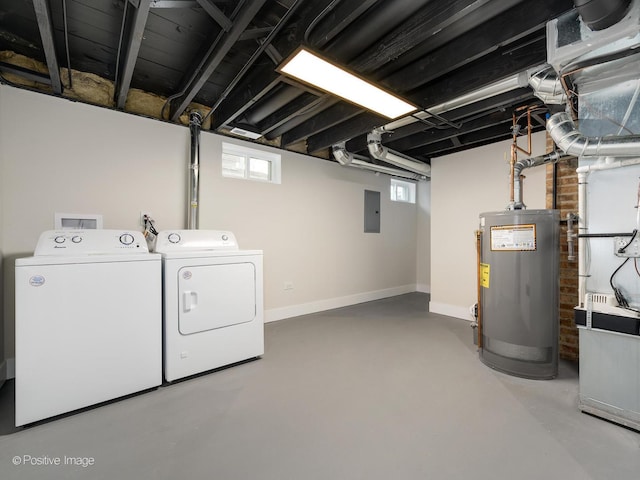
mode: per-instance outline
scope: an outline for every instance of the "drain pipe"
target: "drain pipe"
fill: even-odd
[[[200,131],[203,119],[202,115],[197,111],[192,111],[189,116],[189,123],[191,143],[190,148],[189,181],[188,215],[187,226],[188,229],[199,229],[199,223],[199,149]]]
[[[422,175],[430,178],[431,172],[430,165],[421,162],[411,157],[384,147],[381,142],[381,134],[389,131],[383,126],[375,129],[367,135],[367,142],[370,155],[374,158]]]
[[[345,141],[332,146],[332,152],[336,160],[343,166],[349,166],[394,176],[415,180],[424,180],[426,176],[406,171],[374,164],[366,161],[366,157],[351,153],[346,150]]]
[[[576,127],[570,115],[564,111],[551,116],[547,122],[547,130],[558,147],[566,153],[574,156],[583,157],[638,157],[640,150],[640,135],[613,136],[599,137],[585,137]]]
[[[525,209],[526,207],[523,202],[522,195],[522,179],[521,174],[524,169],[551,163],[555,163],[570,156],[560,152],[555,151],[547,154],[531,158],[519,159],[514,165],[513,176],[514,180],[513,185],[513,201],[507,206],[508,210],[514,210]]]

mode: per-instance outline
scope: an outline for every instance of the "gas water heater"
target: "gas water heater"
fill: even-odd
[[[480,213],[480,263],[479,268],[481,328],[479,342],[480,361],[493,368],[513,375],[537,379],[550,379],[558,375],[558,287],[559,251],[559,212],[555,210],[524,210]]]

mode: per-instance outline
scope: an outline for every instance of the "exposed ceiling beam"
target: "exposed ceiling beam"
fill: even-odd
[[[463,94],[476,90],[485,85],[499,80],[545,62],[546,58],[546,40],[544,36],[521,48],[497,51],[488,58],[477,62],[453,74],[426,85],[420,89],[404,97],[416,104],[428,108],[433,105],[451,100]],[[337,142],[364,134],[386,122],[369,117],[369,124],[358,116],[344,122],[337,127],[333,127],[308,138],[308,146],[316,151],[329,147]],[[317,119],[318,124],[323,120]]]
[[[9,64],[4,62],[0,62],[0,72],[5,73],[16,75],[31,81],[47,85],[51,85],[51,78],[44,74],[37,72],[15,65]]]
[[[167,8],[171,9],[180,8],[193,8],[198,6],[198,3],[194,0],[152,0],[151,4],[151,8]],[[133,5],[137,7],[137,2]]]
[[[431,129],[422,133],[416,134],[393,143],[393,147],[387,142],[388,147],[404,152],[420,148],[441,141],[464,135],[496,125],[512,121],[512,112],[510,111],[500,111],[466,122],[458,129],[453,128],[443,129]]]
[[[185,91],[181,97],[180,102],[173,112],[171,119],[175,122],[185,110],[189,104],[204,85],[229,52],[233,46],[263,5],[266,0],[249,0],[244,8],[234,20],[234,23],[231,29],[222,36],[222,43],[205,64],[202,69]]]
[[[392,85],[399,91],[404,92],[410,90],[444,75],[476,60],[496,50],[502,46],[512,43],[538,30],[543,30],[547,22],[567,10],[565,2],[556,0],[538,0],[534,9],[519,5],[511,9],[503,15],[497,16],[481,24],[466,35],[455,38],[444,46],[422,57],[417,64],[413,64],[401,69],[383,80],[385,84]],[[475,41],[469,42],[471,36]]]
[[[425,8],[411,18],[407,25],[403,25],[399,32],[395,30],[381,40],[350,64],[351,67],[361,72],[369,71],[381,66],[403,52],[414,47],[424,40],[444,29],[454,21],[472,13],[487,3],[488,0],[455,0],[449,3],[437,2],[428,3],[429,8]],[[302,139],[317,134],[325,128],[330,128],[336,123],[332,117],[328,117],[322,126],[323,120],[319,117],[312,126],[309,122],[303,126],[296,128],[296,133],[290,138],[283,138],[283,144],[295,143],[294,138]],[[363,110],[359,107],[345,103],[345,118],[352,118]],[[333,142],[323,148],[330,146]],[[377,125],[373,125],[369,130]]]
[[[364,13],[380,0],[364,0],[359,2],[339,2],[333,11],[328,14],[323,21],[330,26],[314,39],[312,33],[308,37],[305,33],[305,43],[310,43],[317,48],[322,48],[329,42],[346,29]]]
[[[385,124],[386,119],[370,112],[363,112],[351,118],[346,122],[336,123],[332,127],[325,129],[319,133],[307,139],[308,151],[311,153],[317,152],[341,141],[347,140],[357,135],[371,130],[373,126]],[[338,104],[336,107],[345,106],[345,104]],[[286,137],[286,135],[283,135],[283,144]]]
[[[452,0],[445,2],[431,2],[408,20],[401,28],[395,29],[361,55],[349,65],[361,72],[373,72],[378,66],[390,63],[403,53],[407,51],[451,25],[458,20],[487,4],[490,0]]]
[[[265,65],[255,68],[253,73],[242,79],[233,90],[233,95],[229,95],[217,108],[212,119],[212,128],[216,129],[229,124],[256,102],[254,95],[258,94],[262,96],[266,95],[270,89],[279,84],[281,78],[271,65]],[[320,13],[325,7],[329,0],[324,0],[324,2],[310,1],[304,3],[297,22],[292,25],[292,30],[287,36],[282,36],[273,47],[283,56],[288,56],[300,45],[304,37],[304,32],[307,27]]]
[[[529,100],[536,100],[530,88],[519,88],[452,110],[440,115],[449,121],[454,122],[460,121],[467,118],[477,116],[498,109],[505,109],[509,106],[515,103],[523,103]],[[420,122],[415,122],[396,129],[392,133],[383,135],[383,143],[388,144],[390,148],[399,149],[393,146],[394,142],[428,129]],[[346,146],[348,151],[353,152],[359,152],[367,149],[366,135],[361,135],[347,142]]]
[[[116,107],[119,109],[124,109],[134,70],[143,38],[145,27],[149,12],[151,0],[139,0],[139,4],[135,10],[129,35],[122,69],[121,70],[120,79],[116,79],[118,87],[116,94]]]
[[[215,4],[212,0],[197,0],[197,2],[210,17],[219,24],[222,29],[226,32],[230,31],[233,25],[233,23]]]
[[[53,34],[53,27],[51,14],[48,2],[47,0],[33,0],[33,4],[39,29],[46,61],[49,73],[52,89],[55,94],[62,94],[62,85],[60,75]]]
[[[500,49],[488,56],[469,65],[463,69],[457,70],[454,74],[443,77],[420,87],[406,96],[411,101],[428,109],[430,106],[447,101],[491,83],[542,64],[546,62],[546,37],[545,32],[541,31],[533,38],[516,46]]]
[[[326,94],[306,104],[304,108],[300,108],[298,104],[294,112],[289,113],[288,118],[277,125],[273,125],[265,128],[265,138],[272,140],[287,133],[283,140],[289,144],[295,143],[306,138],[304,135],[300,135],[300,126],[309,122],[309,127],[312,128],[313,120],[318,114],[335,106],[340,101],[336,97]]]

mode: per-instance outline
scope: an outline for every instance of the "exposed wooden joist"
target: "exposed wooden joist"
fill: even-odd
[[[212,118],[212,128],[216,129],[229,124],[243,113],[256,102],[255,94],[263,96],[267,94],[269,90],[279,84],[281,77],[270,64],[255,67],[253,72],[239,82],[233,90],[233,95],[229,95],[217,108]],[[273,47],[283,56],[288,56],[300,45],[303,39],[305,29],[320,13],[325,7],[329,0],[324,0],[324,2],[312,1],[305,2],[298,21],[293,27],[293,31],[279,39]]]
[[[544,32],[540,32],[539,36],[516,48],[511,47],[499,50],[459,71],[452,75],[440,78],[435,81],[423,86],[407,95],[409,100],[428,109],[434,105],[448,101],[461,95],[478,89],[483,86],[500,80],[514,74],[545,63],[546,59],[546,37]]]
[[[184,94],[180,98],[180,102],[172,113],[171,120],[176,121],[185,110],[190,103],[225,57],[263,5],[266,0],[249,0],[247,4],[234,21],[232,28],[223,35],[221,44],[207,61],[202,69],[187,88]]]
[[[404,152],[412,151],[437,142],[461,136],[490,127],[512,121],[512,112],[510,111],[501,111],[490,114],[465,123],[459,129],[451,128],[439,130],[440,129],[431,129],[425,132],[408,137],[394,143],[392,148]]]
[[[325,129],[319,133],[307,139],[308,151],[311,153],[325,149],[336,143],[347,140],[365,132],[369,131],[375,126],[385,124],[387,119],[370,112],[363,112],[345,122],[339,123],[335,123],[334,126]],[[342,106],[342,103],[337,106]]]
[[[138,7],[134,10],[133,19],[126,47],[125,55],[120,77],[117,81],[116,106],[119,109],[123,109],[125,105],[130,86],[133,73],[143,38],[144,31],[150,8],[150,4],[151,0],[139,0]]]
[[[528,100],[536,100],[530,88],[518,88],[513,90],[458,108],[442,114],[441,116],[449,121],[454,122],[460,121],[467,118],[481,115],[487,112],[495,111],[497,109],[504,109],[513,104],[518,103],[523,103]],[[385,134],[383,137],[383,143],[396,150],[400,150],[400,147],[395,146],[395,142],[404,138],[426,130],[426,126],[420,122],[415,122],[394,130],[392,134]],[[366,150],[367,149],[366,135],[362,135],[349,141],[346,146],[348,151],[355,152]]]
[[[461,18],[488,3],[490,0],[453,0],[445,2],[431,2],[423,9],[406,22],[401,28],[395,29],[383,39],[370,48],[350,64],[360,72],[370,72],[374,70],[380,65],[389,63],[402,54],[451,25]]]
[[[198,6],[198,2],[194,0],[152,0],[151,4],[151,8],[167,8],[171,9],[180,8],[193,8]]]
[[[0,72],[7,73],[19,76],[27,80],[47,85],[51,85],[51,81],[50,77],[41,73],[30,70],[16,65],[12,65],[4,62],[0,62]]]
[[[225,32],[229,32],[233,26],[233,22],[218,8],[212,0],[197,0],[197,2],[210,17],[214,19],[220,26]]]
[[[297,112],[292,113],[286,121],[281,121],[278,126],[265,127],[266,138],[271,140],[284,135],[284,139],[288,146],[306,138],[306,132],[314,127],[313,119],[326,110],[336,107],[340,100],[330,95],[325,95],[315,100],[302,109],[298,108]],[[329,121],[336,116],[334,115],[328,119]]]
[[[62,94],[62,85],[59,70],[59,66],[57,58],[53,33],[53,27],[51,14],[49,5],[47,0],[33,0],[33,4],[39,29],[48,70],[51,83],[52,89],[55,94]]]
[[[258,123],[258,126],[264,134],[266,138],[271,140],[276,138],[283,133],[278,129],[287,124],[286,130],[291,129],[295,122],[302,123],[316,114],[328,108],[337,103],[334,99],[327,95],[320,97],[305,92],[302,96],[288,103]]]
[[[481,24],[466,35],[454,39],[441,48],[426,55],[417,62],[398,71],[384,80],[384,84],[393,85],[396,90],[402,92],[410,90],[444,75],[476,60],[496,50],[502,46],[510,44],[536,31],[544,31],[547,22],[566,10],[566,2],[555,0],[538,0],[534,9],[519,5],[513,8],[504,14],[493,18]],[[470,37],[475,40],[469,42]]]
[[[486,4],[488,0],[455,0],[454,2],[444,3],[440,2],[429,4],[431,8],[425,8],[412,18],[407,25],[403,25],[401,29],[395,30],[376,43],[374,47],[369,48],[366,53],[351,63],[351,67],[363,72],[369,71],[381,66],[402,52],[412,48],[430,36],[445,28],[453,22],[473,12]],[[295,143],[298,139],[307,138],[335,125],[335,120],[331,116],[324,119],[318,117],[312,125],[308,122],[304,126],[296,127],[294,135],[287,133],[283,138],[283,144]],[[346,103],[344,109],[346,119],[356,116],[363,109]],[[324,145],[323,148],[331,145]]]

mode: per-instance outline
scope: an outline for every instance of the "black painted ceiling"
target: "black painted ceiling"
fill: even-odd
[[[512,114],[518,107],[540,103],[526,85],[453,109],[442,108],[445,103],[546,62],[546,22],[573,8],[572,0],[305,0],[0,0],[0,49],[15,52],[48,64],[49,76],[0,63],[0,71],[39,78],[59,94],[61,79],[67,68],[95,74],[115,82],[114,107],[122,110],[129,90],[136,88],[168,98],[169,118],[174,122],[192,101],[212,108],[212,128],[223,133],[236,126],[257,131],[274,144],[326,158],[330,146],[345,140],[348,151],[366,153],[366,133],[390,120],[278,75],[275,68],[300,45],[305,45],[337,63],[399,95],[427,111],[435,107],[442,114],[406,124],[383,136],[385,146],[427,163],[431,158],[511,137]],[[534,115],[533,131],[543,129],[544,115]]]

